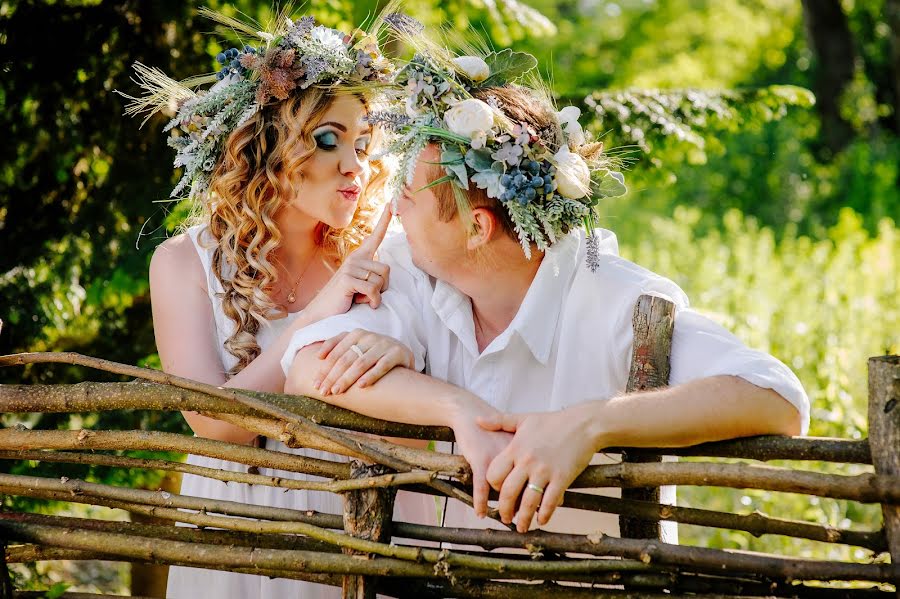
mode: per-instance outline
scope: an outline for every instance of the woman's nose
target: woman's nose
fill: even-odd
[[[346,175],[355,176],[359,174],[363,171],[364,167],[365,158],[361,159],[355,147],[353,147],[342,152],[339,167],[342,175]]]

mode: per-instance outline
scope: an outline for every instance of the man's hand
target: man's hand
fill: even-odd
[[[538,523],[543,526],[549,521],[557,506],[561,504],[566,489],[590,462],[595,452],[594,441],[588,430],[589,415],[581,412],[582,405],[565,411],[527,414],[496,414],[478,419],[478,423],[485,431],[515,433],[514,439],[491,462],[487,470],[487,482],[500,493],[499,508],[502,521],[508,524],[515,518],[518,532],[527,532],[538,509]]]

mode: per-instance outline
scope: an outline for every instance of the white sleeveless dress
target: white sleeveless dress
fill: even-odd
[[[261,576],[204,569],[173,566],[169,570],[167,597],[174,599],[195,599],[199,596],[221,599],[261,599],[265,598],[314,599],[341,598],[341,588],[287,579],[271,579]],[[342,514],[342,501],[339,495],[331,493],[281,489],[266,486],[224,482],[196,475],[183,474],[181,495],[236,501],[249,504],[337,514]],[[205,226],[200,224],[186,231],[198,252],[207,278],[207,286],[215,320],[216,346],[225,372],[238,360],[225,349],[224,343],[233,330],[233,324],[224,314],[219,293],[224,291],[212,268],[212,258],[215,245]],[[396,521],[436,524],[436,511],[433,499],[426,496],[400,491],[395,502],[394,517]],[[262,350],[275,340],[297,315],[289,314],[286,318],[264,322],[256,336]],[[347,461],[345,457],[317,450],[299,448],[293,449],[276,440],[267,439],[266,449],[333,461]],[[248,466],[220,459],[189,455],[187,463],[218,469],[246,472]],[[297,473],[261,468],[261,475],[307,480],[323,480]]]

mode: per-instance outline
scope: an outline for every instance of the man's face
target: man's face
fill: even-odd
[[[431,189],[421,189],[430,183],[429,174],[434,168],[430,163],[441,161],[437,145],[431,144],[420,155],[411,185],[405,188],[397,207],[397,214],[405,231],[414,263],[429,275],[453,283],[454,276],[470,257],[466,250],[466,238],[458,216],[447,222],[441,222],[438,216],[438,203]]]

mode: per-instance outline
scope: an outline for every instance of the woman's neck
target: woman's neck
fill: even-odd
[[[313,219],[303,217],[299,218],[295,217],[289,218],[278,214],[275,220],[281,236],[281,240],[275,254],[277,259],[285,270],[289,273],[297,274],[306,267],[313,258],[317,251],[316,236],[316,229],[319,223]]]

